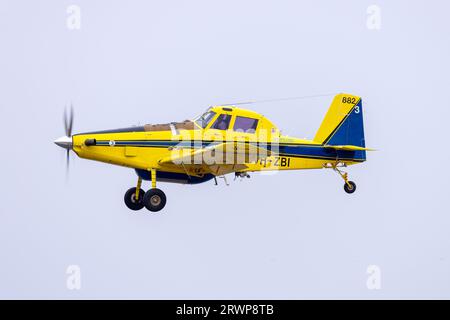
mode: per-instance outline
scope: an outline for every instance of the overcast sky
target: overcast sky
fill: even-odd
[[[0,133],[2,138],[0,200],[0,298],[286,298],[450,298],[450,218],[447,206],[449,173],[448,123],[449,115],[450,29],[448,1],[178,1],[36,1],[0,0]],[[362,96],[367,146],[380,150],[368,154],[368,162],[349,168],[350,179],[356,182],[359,189],[352,195],[345,194],[341,177],[328,170],[296,171],[265,175],[255,174],[241,182],[229,176],[230,187],[212,182],[191,186],[160,183],[169,200],[164,210],[156,214],[146,211],[130,212],[123,203],[123,193],[137,182],[134,170],[84,160],[71,155],[70,174],[66,182],[64,151],[53,144],[54,139],[64,134],[62,119],[64,106],[73,103],[76,113],[74,132],[189,119],[201,113],[211,104],[345,92]],[[312,139],[333,97],[327,97],[249,106],[272,120],[285,134]],[[67,288],[68,266],[78,266],[81,273],[81,290]],[[374,264],[381,288],[366,285]],[[80,8],[80,30],[72,16]]]

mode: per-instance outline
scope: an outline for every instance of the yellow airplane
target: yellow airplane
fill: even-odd
[[[362,102],[360,97],[343,93],[335,96],[313,140],[298,139],[282,135],[277,127],[261,114],[233,106],[213,106],[200,116],[192,120],[162,124],[150,124],[121,129],[72,134],[73,118],[73,110],[68,118],[66,114],[64,118],[66,135],[54,141],[57,145],[66,149],[69,157],[69,150],[73,150],[79,157],[132,168],[136,171],[138,177],[136,187],[132,187],[125,193],[124,200],[127,207],[132,210],[139,210],[144,207],[153,212],[162,210],[166,203],[166,197],[163,191],[156,188],[157,181],[190,184],[196,184],[214,179],[217,185],[216,176],[225,177],[229,173],[235,173],[235,177],[250,177],[249,172],[273,170],[287,170],[331,168],[344,179],[344,190],[348,193],[353,193],[357,187],[340,168],[366,161],[366,150],[364,135]],[[146,192],[140,188],[143,180],[151,180],[151,188]]]

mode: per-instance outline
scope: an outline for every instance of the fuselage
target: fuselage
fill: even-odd
[[[210,108],[206,113],[194,120],[177,123],[139,126],[129,128],[76,134],[72,137],[73,149],[79,157],[92,160],[133,168],[145,178],[145,173],[152,168],[158,168],[159,172],[173,173],[176,179],[178,173],[182,177],[189,176],[193,182],[197,177],[197,183],[206,177],[206,181],[217,175],[224,174],[235,171],[293,170],[304,169],[318,169],[330,164],[339,162],[348,165],[365,161],[365,151],[335,150],[315,141],[283,136],[275,125],[263,116],[252,111],[244,109],[218,106]],[[269,151],[267,155],[254,158],[248,161],[244,161],[240,167],[233,166],[217,165],[223,169],[216,171],[207,166],[192,166],[161,164],[161,159],[165,159],[171,156],[176,148],[191,152],[221,143],[236,143],[252,145]]]

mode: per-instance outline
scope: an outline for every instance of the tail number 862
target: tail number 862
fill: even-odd
[[[264,167],[270,166],[283,167],[289,167],[290,165],[290,158],[286,157],[282,157],[276,156],[277,157],[269,158],[259,159],[259,164],[263,166]]]

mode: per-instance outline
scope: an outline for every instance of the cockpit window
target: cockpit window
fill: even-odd
[[[211,129],[226,130],[228,129],[231,118],[231,115],[224,114],[220,114],[217,118],[217,119],[211,127]]]
[[[233,130],[236,131],[240,131],[250,133],[255,133],[256,128],[259,120],[255,119],[246,117],[237,116],[235,121]]]
[[[206,127],[215,115],[216,113],[212,111],[208,111],[194,120],[196,123],[204,129],[206,128]]]

